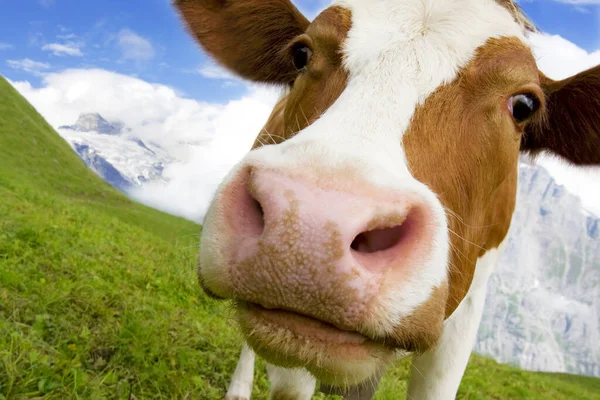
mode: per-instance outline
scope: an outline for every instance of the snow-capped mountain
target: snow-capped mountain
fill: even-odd
[[[97,113],[86,113],[80,115],[75,125],[62,126],[57,129],[59,134],[70,144],[88,166],[102,177],[106,181],[120,190],[126,192],[131,188],[149,181],[164,180],[162,173],[165,167],[175,159],[158,145],[146,143],[132,134],[131,130],[118,121],[110,122]]]
[[[61,126],[59,129],[71,130],[81,132],[95,132],[100,134],[115,135],[121,134],[125,129],[124,124],[118,120],[111,123],[107,122],[99,113],[84,113],[79,116],[77,122],[73,125]]]
[[[600,376],[600,219],[583,210],[579,199],[555,182],[546,170],[539,166],[522,163],[519,170],[520,176],[517,204],[506,250],[489,282],[489,290],[475,350],[500,362],[512,364],[524,369]]]

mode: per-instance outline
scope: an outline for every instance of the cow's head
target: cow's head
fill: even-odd
[[[202,287],[215,297],[235,300],[240,324],[251,346],[269,361],[284,366],[304,366],[324,382],[353,383],[366,379],[400,353],[425,351],[436,343],[445,319],[452,315],[470,287],[477,259],[504,241],[514,209],[519,152],[552,151],[579,165],[600,162],[600,70],[595,68],[564,81],[552,81],[539,72],[524,35],[522,16],[512,3],[481,0],[340,0],[309,23],[288,0],[180,0],[176,4],[191,31],[208,53],[226,67],[247,79],[288,86],[287,93],[276,106],[254,149],[232,170],[219,189],[204,222],[199,273]]]

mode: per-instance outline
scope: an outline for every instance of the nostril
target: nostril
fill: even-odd
[[[258,222],[257,226],[257,230],[259,230],[261,234],[264,229],[264,211],[262,206],[260,202],[254,198],[252,198],[252,206],[254,210],[256,217],[257,217],[256,221]]]
[[[265,228],[265,219],[264,204],[261,200],[260,193],[252,179],[252,175],[250,169],[244,173],[241,173],[237,179],[231,183],[225,196],[224,210],[227,215],[231,225],[236,231],[240,239],[247,238],[256,238],[261,236]]]
[[[264,211],[261,203],[249,192],[247,194],[247,211],[244,220],[239,222],[242,222],[244,230],[249,236],[253,236],[257,237],[262,235],[265,225],[264,215]]]
[[[386,250],[396,246],[402,239],[405,234],[406,229],[405,229],[404,225],[398,225],[390,228],[376,229],[361,233],[354,239],[351,245],[352,249],[360,253],[373,253]]]
[[[350,252],[357,262],[364,268],[371,271],[383,271],[392,266],[400,266],[413,262],[423,254],[423,246],[430,241],[423,239],[429,230],[427,208],[416,205],[407,210],[377,218],[369,223],[366,230],[357,235],[351,244]]]
[[[252,205],[255,210],[261,217],[264,221],[264,211],[259,201],[253,198],[252,199]]]

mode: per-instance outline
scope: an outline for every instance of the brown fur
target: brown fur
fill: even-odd
[[[220,0],[176,0],[175,4],[181,14],[190,33],[195,36],[204,49],[224,66],[245,78],[256,81],[287,84],[295,78],[296,71],[287,53],[282,51],[290,41],[305,31],[309,22],[289,0],[250,0],[242,1]]]
[[[546,117],[537,123],[529,126],[523,138],[522,149],[534,155],[544,152],[554,153],[577,165],[596,165],[600,163],[600,67],[594,67],[564,80],[554,81],[541,74],[542,85],[546,94],[548,104]]]
[[[323,12],[311,23],[306,32],[298,41],[305,43],[312,49],[313,55],[306,71],[298,74],[288,96],[284,97],[275,107],[267,123],[258,136],[253,148],[266,144],[278,144],[290,138],[297,132],[314,122],[339,96],[345,87],[347,80],[347,73],[342,67],[341,46],[351,26],[351,15],[348,10],[338,7],[331,7]]]
[[[276,104],[269,117],[268,120],[259,133],[251,149],[255,149],[264,145],[272,145],[281,143],[291,137],[292,135],[285,125],[284,114],[287,102],[287,96],[285,96]]]
[[[447,284],[433,289],[428,300],[420,306],[409,316],[401,321],[400,325],[396,327],[394,332],[383,339],[385,343],[389,343],[394,347],[400,348],[418,354],[423,353],[435,345],[442,331],[444,319],[444,310],[448,291]]]
[[[508,97],[526,87],[535,87],[538,79],[537,68],[529,50],[516,39],[493,39],[480,49],[474,59],[461,73],[455,82],[440,88],[420,107],[416,110],[411,127],[404,137],[404,146],[411,171],[414,177],[429,186],[438,196],[447,211],[451,243],[450,293],[446,305],[446,317],[450,316],[467,293],[474,273],[477,260],[486,250],[496,247],[507,233],[515,203],[519,142],[522,128],[515,125],[506,107]]]
[[[313,52],[313,56],[306,72],[299,75],[295,82],[288,100],[284,115],[286,125],[291,134],[298,132],[314,122],[339,96],[345,87],[347,80],[347,73],[342,67],[342,60],[341,47],[351,27],[351,14],[348,10],[338,7],[331,7],[319,15],[308,28],[306,35],[311,41]]]

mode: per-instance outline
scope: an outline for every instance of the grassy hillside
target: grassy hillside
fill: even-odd
[[[222,399],[239,354],[240,340],[226,305],[208,300],[197,287],[195,273],[200,226],[162,213],[130,201],[87,169],[69,147],[21,96],[0,77],[0,399],[42,398],[47,399],[81,398],[85,399],[130,398],[132,393],[138,399]],[[457,398],[464,399],[600,399],[600,380],[571,376],[523,372],[474,355]],[[378,399],[399,398],[406,387],[407,363],[402,363],[383,380]],[[260,361],[254,396],[259,399],[266,397],[267,384]]]

